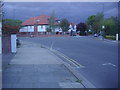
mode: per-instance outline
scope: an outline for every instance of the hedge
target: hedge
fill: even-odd
[[[106,40],[107,39],[115,40],[116,38],[116,36],[105,36]]]

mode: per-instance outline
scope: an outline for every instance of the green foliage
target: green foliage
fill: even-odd
[[[69,21],[68,20],[64,18],[64,19],[61,20],[60,25],[61,29],[65,32],[69,30]]]
[[[117,18],[113,17],[109,18],[108,18],[104,20],[105,30],[104,28],[106,35],[116,35],[114,34],[118,33],[118,23]]]
[[[103,19],[103,15],[104,17],[103,13],[98,13],[95,15],[89,16],[86,22],[87,23],[87,27],[91,29],[93,33],[99,33],[102,29]]]
[[[54,32],[55,26],[55,18],[54,11],[49,19],[48,18],[50,29],[52,29]]]
[[[97,16],[93,15],[91,16],[89,16],[87,20],[87,24],[93,26],[95,21],[95,17]]]
[[[95,31],[95,26],[94,26],[96,15],[91,15],[93,16],[89,16],[86,22],[87,26],[87,30],[88,29],[92,30],[93,34],[95,32],[94,29]]]
[[[22,21],[18,20],[8,19],[4,19],[2,23],[2,28],[3,34],[8,34],[17,33],[19,30],[21,26]]]
[[[117,38],[114,36],[105,36],[104,38],[114,40]]]
[[[87,29],[93,30],[92,31],[93,33],[97,33],[104,32],[104,35],[116,35],[114,34],[118,33],[118,27],[119,29],[118,25],[118,21],[116,17],[112,17],[105,19],[103,19],[103,15],[104,17],[103,13],[98,13],[95,15],[89,16],[86,22],[87,24]],[[104,24],[105,28],[103,30],[102,27]]]
[[[8,19],[4,19],[3,21],[3,25],[5,25],[16,26],[21,25],[22,21],[18,20]]]
[[[94,25],[96,28],[96,33],[98,33],[102,30],[103,20],[103,15],[104,17],[103,13],[97,13],[95,20]]]
[[[47,32],[52,32],[50,27],[48,27],[46,28]]]
[[[77,81],[75,82],[82,83],[82,80],[75,80]]]
[[[81,36],[85,36],[87,34],[84,32],[80,32],[79,35]]]

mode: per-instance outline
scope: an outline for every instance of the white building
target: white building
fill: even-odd
[[[71,32],[71,30],[75,32],[76,32],[77,28],[77,26],[76,25],[71,23],[69,26],[69,30],[67,31]]]
[[[29,34],[34,35],[39,35],[39,34],[47,32],[47,28],[49,27],[49,21],[48,21],[50,17],[51,16],[44,15],[40,15],[42,16],[33,17],[29,19],[22,23],[22,25],[23,27],[19,30],[20,34],[25,34],[25,35]],[[56,24],[60,23],[58,22],[60,21],[56,19],[55,25]],[[56,27],[55,30],[55,32],[58,31],[58,27]]]

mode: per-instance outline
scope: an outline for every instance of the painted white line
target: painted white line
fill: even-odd
[[[106,63],[102,64],[103,66],[110,65],[114,67],[118,67],[114,64],[110,63]]]

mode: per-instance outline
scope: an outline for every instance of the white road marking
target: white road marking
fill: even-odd
[[[103,66],[110,65],[114,67],[118,67],[114,64],[110,63],[106,63],[102,64]]]

